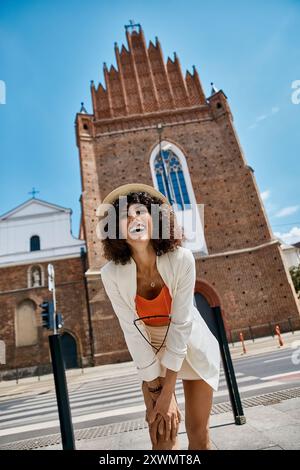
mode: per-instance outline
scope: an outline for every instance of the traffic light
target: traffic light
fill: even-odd
[[[57,313],[56,318],[56,327],[58,330],[62,328],[64,324],[64,320],[62,315],[61,313]]]
[[[54,308],[53,301],[49,300],[50,301],[45,301],[41,304],[39,305],[42,309],[41,315],[42,317],[42,326],[47,329],[50,330],[54,330]]]

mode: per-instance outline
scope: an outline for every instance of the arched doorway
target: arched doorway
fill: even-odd
[[[66,332],[61,336],[62,351],[65,367],[67,369],[74,368],[78,368],[77,347],[76,342],[72,335]]]
[[[213,314],[212,307],[220,306],[220,299],[218,295],[214,289],[206,282],[200,281],[196,281],[195,291],[194,296],[194,303],[203,319],[204,319],[207,325],[216,338],[218,339],[217,328],[216,322]]]
[[[194,296],[195,302],[195,304],[200,314],[213,334],[217,337],[216,332],[216,325],[213,317],[213,313],[211,308],[208,302],[204,296],[200,293],[199,292],[195,292]]]

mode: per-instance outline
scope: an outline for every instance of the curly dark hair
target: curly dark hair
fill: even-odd
[[[184,238],[182,227],[179,227],[177,223],[171,206],[169,206],[169,210],[160,209],[158,213],[159,217],[158,238],[153,238],[149,241],[151,242],[156,254],[159,256],[170,251],[173,251],[181,245]],[[119,227],[119,198],[113,204],[115,211],[116,218],[115,222],[116,226],[116,238],[102,237],[101,243],[102,243],[104,257],[108,260],[112,260],[117,264],[127,264],[130,260],[132,252],[130,247],[125,238],[120,238]],[[127,214],[130,204],[143,204],[151,215],[151,205],[157,205],[161,206],[163,202],[162,200],[149,194],[149,193],[143,191],[139,192],[132,192],[126,195],[127,199],[125,207],[127,208]],[[108,222],[103,222],[101,229],[102,235],[108,232]],[[167,227],[170,236],[167,238],[162,238],[163,227]]]

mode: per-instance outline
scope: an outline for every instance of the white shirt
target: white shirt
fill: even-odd
[[[136,366],[140,380],[150,381],[160,376],[161,364],[167,368],[178,372],[185,357],[192,368],[216,391],[218,387],[220,366],[220,354],[218,341],[211,332],[195,306],[193,302],[196,276],[195,261],[193,254],[188,248],[179,247],[173,251],[156,257],[156,263],[157,269],[168,289],[172,298],[171,309],[171,321],[166,341],[166,348],[160,360],[158,358],[152,348],[143,337],[134,324],[134,320],[139,318],[136,308],[135,299],[137,288],[137,277],[136,264],[131,256],[129,263],[122,265],[110,261],[103,266],[100,271],[103,284],[123,331],[128,349]],[[140,321],[138,326],[143,335],[149,338],[144,323]]]

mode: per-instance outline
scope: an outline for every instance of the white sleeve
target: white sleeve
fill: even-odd
[[[196,275],[195,260],[191,251],[187,251],[183,257],[183,261],[178,268],[180,271],[177,290],[172,303],[171,322],[166,341],[166,348],[161,360],[161,364],[167,368],[177,372],[179,371],[187,352],[187,343],[192,330],[193,315],[192,313],[195,283]]]
[[[101,270],[101,277],[106,292],[110,300],[115,313],[117,316],[124,335],[127,346],[137,369],[140,380],[150,381],[155,379],[160,376],[161,370],[160,363],[151,346],[145,339],[134,324],[133,321],[135,318],[135,312],[126,303],[121,296],[116,281],[112,278],[114,277],[107,274],[106,270]],[[139,321],[137,326],[144,336],[149,339],[145,328],[142,321]]]

